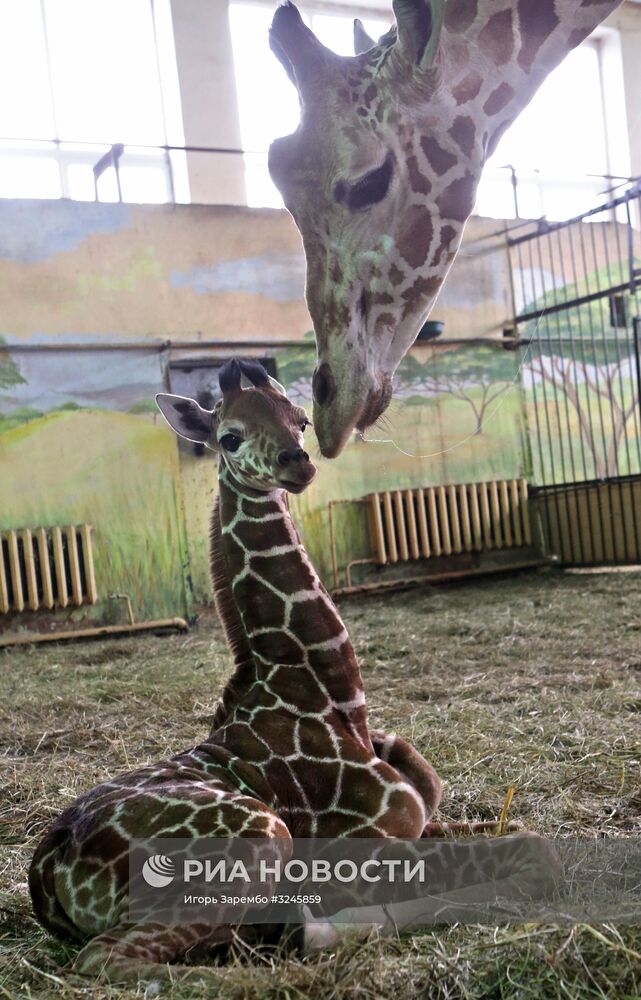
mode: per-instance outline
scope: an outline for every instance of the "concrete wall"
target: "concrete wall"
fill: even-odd
[[[171,8],[185,142],[186,146],[239,150],[241,146],[240,129],[228,11],[228,0],[172,0]],[[192,203],[245,204],[246,198],[242,162],[238,156],[230,154],[207,154],[192,152],[187,154],[187,168]]]
[[[625,133],[629,148],[629,171],[632,176],[641,176],[641,3],[625,2],[605,23],[616,37],[605,38],[607,61],[604,59],[604,70],[607,75],[604,81],[606,88],[610,82],[610,92],[613,96],[611,107],[612,115],[617,118],[616,129]],[[611,168],[613,173],[617,173],[620,164],[614,163]]]
[[[0,203],[0,292],[3,304],[1,327],[6,337],[33,341],[61,338],[70,342],[108,336],[115,342],[134,339],[201,338],[234,339],[255,337],[279,339],[301,335],[310,325],[303,299],[304,266],[298,235],[286,212],[221,207],[100,205],[65,201],[43,202],[4,201]]]

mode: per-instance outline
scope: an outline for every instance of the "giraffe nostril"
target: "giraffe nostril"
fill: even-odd
[[[301,448],[297,448],[292,452],[290,457],[294,461],[309,460],[309,455]]]
[[[313,376],[312,385],[314,399],[317,405],[323,406],[329,403],[335,394],[335,382],[328,363],[322,363],[315,371]]]
[[[289,464],[290,460],[290,454],[287,450],[283,450],[278,454],[277,458],[277,462],[280,467],[285,467]]]

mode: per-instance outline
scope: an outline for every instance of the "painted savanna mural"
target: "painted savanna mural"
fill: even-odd
[[[139,617],[158,617],[186,611],[191,599],[197,604],[210,600],[207,560],[207,522],[216,480],[216,456],[186,445],[178,446],[154,408],[153,395],[167,384],[166,362],[156,353],[127,351],[34,351],[13,353],[2,351],[2,386],[0,420],[0,504],[3,528],[89,522],[95,526],[96,565],[101,597],[111,592],[128,592]],[[371,431],[372,441],[354,440],[337,461],[321,463],[321,475],[307,493],[291,501],[312,558],[327,579],[331,568],[327,539],[327,500],[357,497],[374,490],[514,476],[524,468],[525,459],[514,353],[482,346],[450,349],[431,346],[414,349],[401,370],[396,401],[384,427]],[[273,351],[277,373],[294,399],[311,409],[310,351],[304,347]],[[367,549],[366,527],[361,508],[344,507],[337,516],[340,562],[344,563]],[[112,618],[118,609],[98,606],[99,619]],[[308,431],[310,451],[317,452],[312,431]],[[386,441],[392,437],[403,451]]]
[[[321,464],[320,482],[294,501],[301,522],[307,529],[307,543],[326,580],[330,578],[331,567],[328,534],[327,500],[357,498],[373,491],[516,477],[526,473],[528,463],[517,355],[498,344],[441,345],[437,344],[416,345],[402,363],[396,378],[394,399],[380,426],[369,429],[363,442],[355,435],[338,458]],[[350,560],[371,554],[365,508],[360,506],[342,505],[334,509],[339,569]],[[301,349],[284,352],[278,374],[297,396],[297,401],[311,410],[311,383],[302,376],[305,352]]]
[[[207,524],[217,471],[214,457],[179,445],[151,401],[158,390],[184,391],[180,370],[214,367],[237,352],[271,361],[290,395],[310,408],[314,345],[302,296],[303,259],[298,236],[285,212],[191,206],[86,205],[72,202],[0,202],[0,293],[3,303],[0,354],[0,529],[89,522],[94,528],[99,606],[70,613],[72,617],[98,621],[124,620],[124,607],[106,599],[111,592],[129,593],[138,619],[189,613],[191,608],[211,599],[207,565]],[[361,496],[373,490],[519,475],[527,465],[515,354],[477,340],[499,335],[509,309],[503,248],[484,238],[490,227],[475,219],[470,229],[469,252],[455,265],[439,311],[447,339],[457,336],[457,343],[416,345],[399,372],[396,399],[383,426],[370,430],[369,439],[394,439],[397,445],[353,440],[337,461],[323,462],[316,483],[292,504],[306,544],[326,581],[330,578],[327,501]],[[363,509],[347,506],[336,509],[340,565],[368,550]],[[308,430],[310,451],[317,451],[312,432]],[[21,615],[26,627],[41,627]]]

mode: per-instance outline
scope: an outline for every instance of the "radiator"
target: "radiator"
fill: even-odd
[[[0,532],[0,613],[33,611],[96,603],[97,595],[92,551],[91,526],[84,524],[76,526],[6,530]]]
[[[527,500],[527,483],[525,478],[477,483],[440,486],[369,494],[365,499],[369,505],[370,529],[375,556],[374,561],[382,565],[418,559],[530,545],[532,541]]]

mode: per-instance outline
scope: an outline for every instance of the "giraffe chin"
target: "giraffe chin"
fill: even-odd
[[[279,482],[280,487],[290,493],[297,494],[304,492],[314,479],[315,473],[305,481],[301,482],[297,482],[292,480],[287,480],[281,479]]]

